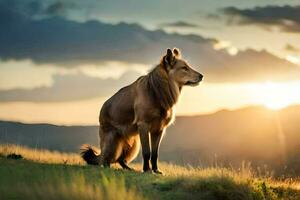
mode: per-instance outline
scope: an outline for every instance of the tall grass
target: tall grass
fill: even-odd
[[[118,200],[127,199],[125,200],[143,199],[141,195],[137,193],[134,187],[129,188],[125,186],[125,180],[120,177],[108,176],[102,172],[98,174],[99,179],[97,181],[92,179],[79,169],[66,168],[62,165],[53,167],[49,166],[44,166],[27,163],[23,161],[18,161],[24,167],[25,163],[26,168],[23,168],[10,166],[14,171],[13,175],[9,169],[5,169],[0,165],[0,173],[2,178],[0,180],[0,199],[13,199],[38,200],[42,199],[51,200],[63,200],[67,199],[78,200]],[[16,164],[14,160],[12,163]]]
[[[69,199],[76,200],[120,200],[125,199],[127,200],[144,199],[132,189],[127,190],[124,184],[124,180],[109,179],[105,178],[103,183],[98,185],[89,183],[83,175],[72,176],[70,182],[66,182],[65,178],[57,178],[57,183],[51,183],[35,184],[29,185],[26,183],[19,183],[16,188],[5,188],[5,190],[2,190],[1,195],[3,199],[27,199],[38,200],[42,199],[51,200],[65,200]]]
[[[19,154],[23,156],[26,160],[30,160],[35,162],[44,163],[59,164],[78,165],[82,165],[85,163],[84,162],[80,156],[78,152],[78,154],[72,153],[64,153],[56,151],[52,151],[41,149],[35,149],[13,144],[1,144],[0,147],[0,155],[5,156],[9,155],[10,154]]]
[[[236,170],[218,167],[212,168],[196,168],[189,166],[184,167],[165,163],[160,163],[160,168],[166,174],[162,176],[132,172],[116,169],[107,169],[84,165],[79,155],[31,149],[13,145],[0,145],[0,154],[4,157],[12,153],[20,154],[27,160],[19,161],[11,160],[4,158],[0,159],[0,196],[6,195],[6,197],[25,197],[21,199],[136,199],[181,199],[228,200],[300,200],[300,182],[293,180],[276,180],[269,176],[259,176],[253,172],[250,165],[242,164],[240,169]],[[137,170],[141,171],[141,164],[130,164]]]

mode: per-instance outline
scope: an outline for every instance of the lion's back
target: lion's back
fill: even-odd
[[[135,85],[133,82],[133,84],[126,86],[122,88],[107,100],[103,105],[100,112],[100,116],[99,118],[100,124],[108,123],[112,122],[120,124],[127,124],[133,121],[134,119],[134,112],[135,90]]]

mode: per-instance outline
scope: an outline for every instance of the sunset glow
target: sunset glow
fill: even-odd
[[[269,101],[271,102],[266,102],[265,105],[268,109],[275,110],[279,110],[288,106],[289,104],[285,102],[275,102]]]
[[[299,98],[300,100],[300,94],[293,90],[293,88],[289,85],[280,84],[272,83],[266,83],[261,87],[263,87],[261,97],[262,104],[266,106],[268,108],[274,110],[278,110],[288,106],[291,104],[295,103]]]

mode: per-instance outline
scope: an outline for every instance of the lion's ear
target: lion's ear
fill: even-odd
[[[167,50],[167,54],[165,55],[169,56],[172,56],[173,54],[171,49],[169,47]]]
[[[165,62],[170,65],[172,65],[173,61],[174,63],[175,58],[171,49],[168,48],[167,51],[166,55],[164,57],[164,62]]]
[[[179,49],[177,48],[173,48],[173,52],[176,57],[179,58],[181,57],[181,53]]]

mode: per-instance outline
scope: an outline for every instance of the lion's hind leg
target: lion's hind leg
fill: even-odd
[[[118,159],[118,162],[122,168],[128,170],[132,171],[135,170],[127,165],[127,161],[125,159],[123,155]]]
[[[122,154],[119,159],[118,161],[121,166],[123,169],[127,169],[131,170],[133,168],[130,168],[127,164],[131,162],[134,158],[135,159],[139,151],[140,146],[139,137],[137,136],[132,139],[132,141],[128,142],[124,142],[123,146],[123,150]]]
[[[110,131],[108,135],[107,133],[106,135],[103,142],[102,141],[101,154],[101,163],[102,163],[104,167],[110,167],[110,164],[113,163],[117,162],[120,157],[122,153],[122,140],[118,135],[116,131]]]

